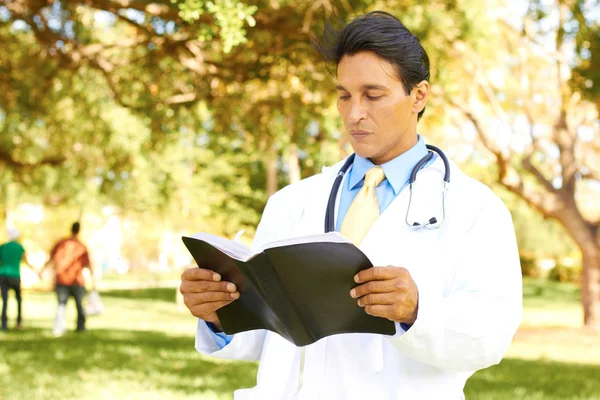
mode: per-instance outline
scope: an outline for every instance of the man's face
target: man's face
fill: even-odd
[[[417,143],[416,125],[418,113],[425,107],[429,86],[425,81],[418,84],[410,94],[406,94],[402,83],[391,64],[370,51],[364,51],[351,55],[344,55],[339,63],[337,72],[339,97],[337,105],[352,146],[356,154],[369,159],[376,164],[381,164],[391,160],[409,149]]]

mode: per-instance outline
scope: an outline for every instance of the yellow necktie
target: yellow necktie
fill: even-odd
[[[358,247],[368,231],[380,214],[379,204],[375,192],[375,188],[382,182],[385,177],[385,173],[381,167],[373,167],[366,173],[364,183],[362,187],[348,209],[341,226],[340,233],[344,236],[349,239]]]

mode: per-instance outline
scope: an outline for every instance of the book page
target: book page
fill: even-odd
[[[257,254],[267,249],[272,248],[285,246],[297,244],[312,243],[321,242],[344,243],[351,243],[350,240],[343,236],[338,232],[331,232],[327,233],[322,233],[318,234],[295,237],[272,242],[267,243],[259,247],[256,251]]]
[[[252,257],[253,253],[251,249],[242,243],[240,242],[228,239],[212,234],[202,232],[189,236],[191,238],[197,239],[208,243],[234,259],[242,261],[246,261]]]

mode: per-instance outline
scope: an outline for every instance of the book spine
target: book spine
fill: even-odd
[[[273,310],[288,329],[288,333],[292,340],[295,344],[301,346],[315,342],[317,339],[313,332],[309,329],[307,324],[284,283],[280,278],[267,252],[262,253],[267,262],[262,263],[261,268],[254,269],[258,274],[257,279],[267,297],[266,298],[267,303],[271,305]]]

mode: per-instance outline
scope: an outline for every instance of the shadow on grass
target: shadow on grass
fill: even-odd
[[[167,301],[172,303],[175,302],[176,296],[176,288],[144,288],[146,289],[122,290],[110,290],[101,292],[101,296],[105,297],[130,299],[139,300],[150,300]]]
[[[575,364],[547,361],[512,359],[504,359],[500,364],[478,372],[471,377],[467,383],[465,390],[466,398],[470,400],[502,400],[506,399],[549,400],[564,400],[571,399],[584,400],[600,399],[600,365]]]
[[[26,392],[45,385],[46,392],[58,398],[72,398],[61,394],[65,382],[88,382],[88,386],[97,387],[111,385],[122,388],[127,399],[127,390],[146,390],[158,392],[162,390],[197,395],[203,392],[211,392],[228,398],[235,389],[254,386],[257,367],[256,363],[236,362],[224,362],[203,357],[195,351],[193,337],[170,336],[160,332],[96,330],[83,333],[71,332],[60,338],[51,337],[46,330],[28,329],[21,332],[13,331],[0,336],[0,371],[4,363],[11,373],[5,376],[0,372],[0,389],[11,384],[20,386],[18,395],[33,399],[35,394]]]

